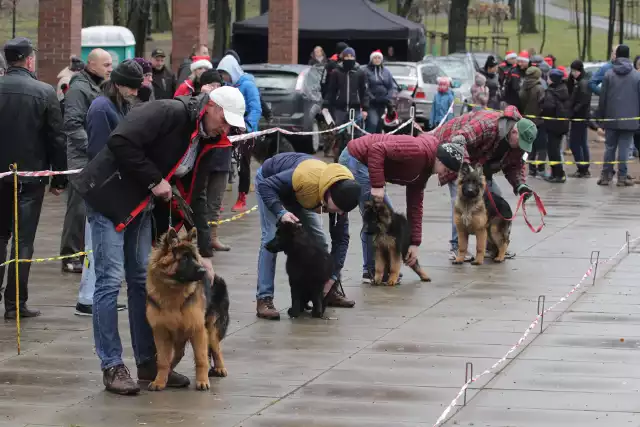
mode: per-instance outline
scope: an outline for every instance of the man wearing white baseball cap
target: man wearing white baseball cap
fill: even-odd
[[[104,305],[100,310],[101,315],[93,317],[96,352],[100,359],[106,390],[119,394],[137,394],[141,389],[130,375],[122,360],[122,347],[118,333],[118,321],[115,300],[124,278],[128,287],[129,320],[139,381],[153,381],[157,371],[153,336],[145,315],[147,262],[152,244],[152,228],[160,235],[170,226],[179,227],[183,224],[197,229],[198,248],[209,277],[214,278],[210,259],[213,255],[207,209],[207,187],[209,172],[224,156],[214,156],[216,150],[232,150],[227,134],[234,128],[244,129],[245,100],[237,88],[221,87],[196,97],[179,97],[173,100],[160,100],[141,104],[130,112],[113,131],[106,145],[71,183],[84,199],[96,226],[92,228],[93,250],[104,255],[95,259],[96,293],[106,295]],[[167,387],[187,387],[189,378],[172,371],[168,379]],[[176,190],[192,209],[176,204]],[[151,222],[152,204],[154,212],[155,228]]]

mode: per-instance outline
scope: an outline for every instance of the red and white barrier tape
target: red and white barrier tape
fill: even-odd
[[[564,302],[581,287],[584,282],[594,271],[596,264],[606,264],[611,262],[617,258],[619,254],[625,250],[630,245],[634,242],[640,239],[640,236],[624,244],[617,253],[612,256],[608,259],[597,263],[593,262],[580,280],[569,292],[558,301],[538,315],[525,331],[516,344],[511,347],[505,355],[491,366],[481,373],[471,378],[463,385],[458,393],[436,421],[432,427],[436,427],[442,424],[465,392],[469,387],[471,383],[475,382],[480,378],[491,373],[500,365],[505,362],[507,358],[525,342],[529,334],[537,325],[545,314],[551,311],[560,304]]]

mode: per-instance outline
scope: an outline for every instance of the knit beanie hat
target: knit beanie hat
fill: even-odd
[[[436,154],[437,159],[447,168],[451,170],[456,172],[460,170],[462,164],[464,159],[464,145],[456,142],[448,142],[450,143],[445,143],[438,146]]]
[[[517,61],[529,61],[529,53],[526,51],[522,51],[518,54],[517,59]]]
[[[630,56],[630,51],[629,46],[625,45],[626,44],[622,44],[617,47],[615,52],[616,58],[629,58]]]
[[[486,60],[484,68],[486,69],[494,67],[498,65],[499,65],[494,56],[493,55],[489,55]]]
[[[347,47],[347,48],[343,50],[341,56],[343,57],[347,55],[356,56],[355,50],[353,48],[349,47]]]
[[[584,65],[582,61],[580,60],[575,60],[571,63],[570,68],[571,70],[575,70],[577,71],[584,72]]]
[[[336,49],[335,51],[337,55],[340,55],[348,46],[348,44],[344,42],[338,42],[336,45]]]
[[[370,55],[370,62],[372,62],[374,58],[378,57],[381,60],[385,59],[384,58],[382,53],[379,49],[375,51],[373,51]]]
[[[195,56],[194,58],[193,56],[193,61],[190,67],[191,73],[200,68],[211,69],[214,67],[210,61],[210,57],[208,56]]]
[[[147,74],[152,73],[152,67],[151,62],[145,59],[140,57],[137,57],[133,59],[133,60],[140,65],[143,71],[143,74]]]
[[[562,70],[555,68],[557,69],[552,69],[549,74],[549,78],[552,82],[556,84],[561,83],[564,77],[564,73]]]
[[[451,85],[451,81],[449,77],[438,77],[437,80],[438,88],[438,92],[439,92],[443,93],[448,91]]]
[[[518,58],[517,57],[517,54],[512,50],[510,50],[506,52],[505,60],[514,59]]]
[[[141,66],[133,60],[128,59],[118,64],[111,74],[110,79],[115,84],[128,87],[134,89],[139,89],[142,85],[144,77],[143,76],[143,72]]]
[[[533,66],[528,68],[525,74],[527,76],[533,76],[533,78],[537,79],[541,78],[542,74],[541,69],[535,66]]]
[[[538,131],[536,125],[530,120],[525,118],[521,118],[516,124],[519,134],[519,146],[522,150],[526,152],[530,152],[531,150]]]
[[[475,85],[480,86],[485,86],[486,82],[486,77],[482,74],[480,73],[476,73],[475,76],[475,80],[474,78]]]
[[[353,179],[343,179],[335,183],[330,187],[329,192],[334,203],[342,212],[350,212],[358,206],[361,190],[360,185]]]
[[[80,58],[76,56],[72,56],[71,59],[70,68],[69,66],[70,71],[76,72],[84,70],[85,66],[85,65],[81,58]]]
[[[224,85],[224,82],[218,71],[213,69],[209,69],[211,70],[206,70],[200,77],[200,82],[202,86],[214,83],[219,83],[221,86]]]
[[[548,64],[549,67],[553,67],[553,64],[555,59],[556,58],[551,55],[547,55],[549,56],[544,57],[544,61]]]

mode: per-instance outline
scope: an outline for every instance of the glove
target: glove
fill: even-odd
[[[525,184],[520,184],[517,188],[515,192],[518,196],[525,195],[523,201],[523,203],[527,201],[533,194],[533,190],[529,185]]]

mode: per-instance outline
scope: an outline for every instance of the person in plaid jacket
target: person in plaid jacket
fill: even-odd
[[[443,143],[457,143],[464,147],[464,161],[476,166],[483,166],[488,188],[493,192],[500,195],[501,191],[492,179],[494,173],[502,171],[516,195],[532,193],[532,189],[526,183],[523,156],[524,152],[530,152],[537,133],[537,127],[530,120],[523,118],[515,106],[509,106],[503,111],[496,111],[484,110],[470,113],[454,118],[435,130],[433,134]],[[457,171],[447,169],[445,173],[439,175],[440,184],[448,184],[451,197],[452,209],[457,193],[455,182],[457,178]],[[457,253],[457,233],[452,219],[452,237],[450,242],[452,254]]]

